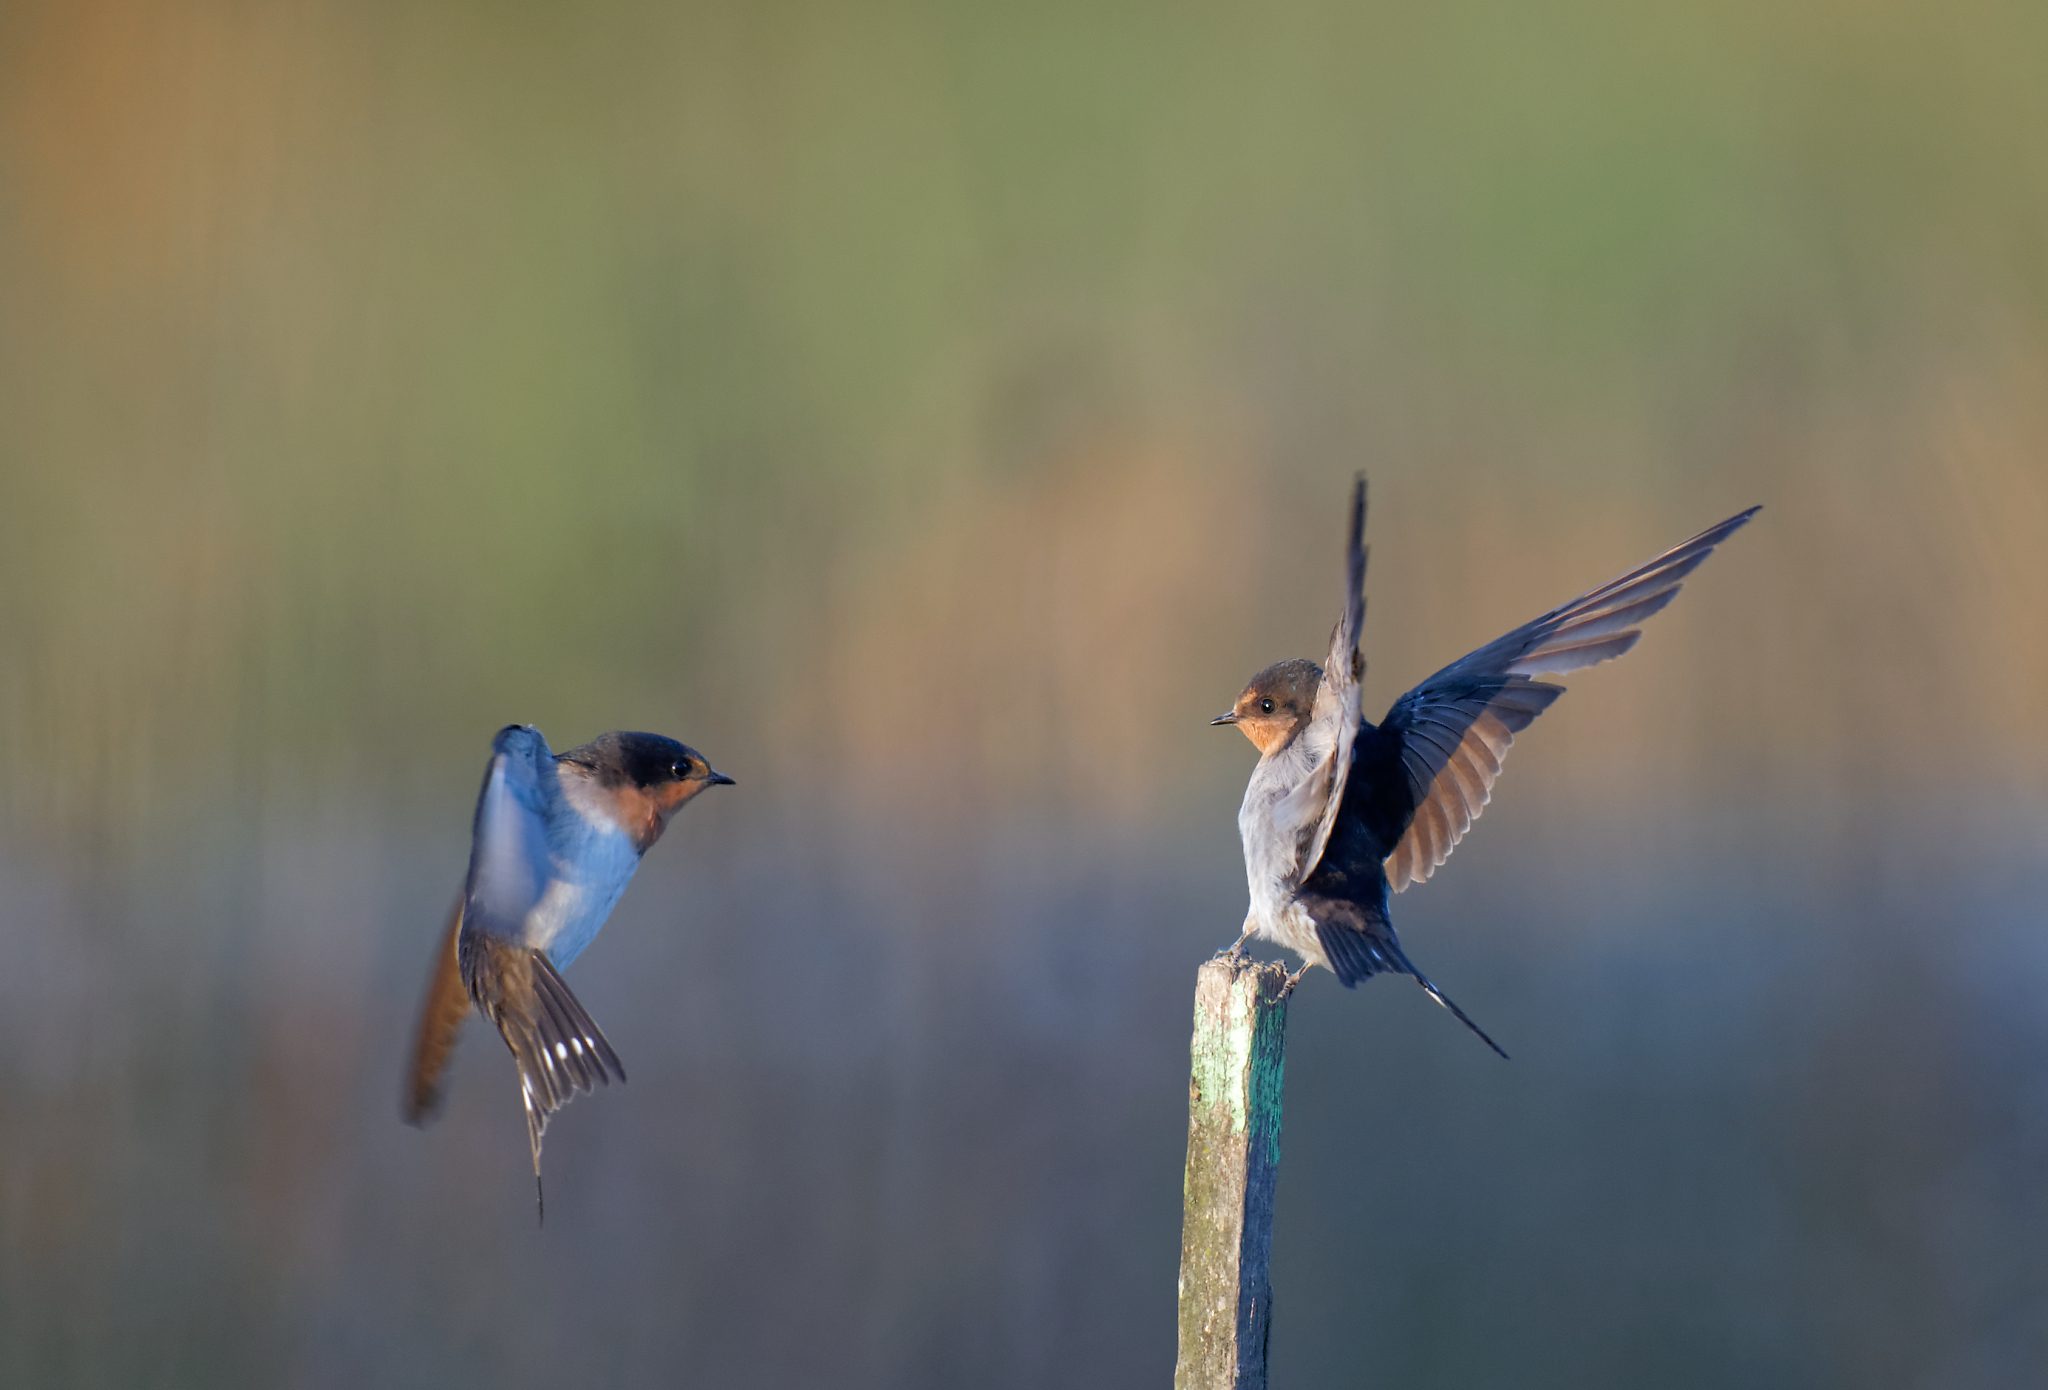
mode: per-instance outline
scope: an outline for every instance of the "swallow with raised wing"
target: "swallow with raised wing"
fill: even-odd
[[[472,1006],[495,1026],[515,1059],[540,1203],[541,1142],[551,1115],[576,1096],[626,1076],[612,1047],[560,974],[588,947],[606,921],[642,860],[678,810],[708,787],[734,783],[689,746],[655,733],[613,732],[556,756],[535,727],[514,725],[498,732],[474,815],[472,847],[465,886],[442,936],[418,1027],[402,1108],[407,1121],[422,1125],[438,1107],[443,1077],[459,1028]]]
[[[1251,903],[1234,955],[1254,936],[1278,943],[1304,960],[1289,989],[1314,966],[1326,966],[1348,987],[1383,971],[1406,974],[1504,1058],[1507,1054],[1412,963],[1400,943],[1390,917],[1390,894],[1424,881],[1443,863],[1488,803],[1510,744],[1564,689],[1539,677],[1561,675],[1623,655],[1641,638],[1641,624],[1673,601],[1682,582],[1728,537],[1761,510],[1752,506],[1633,570],[1531,621],[1440,670],[1398,699],[1377,726],[1362,716],[1366,490],[1363,476],[1356,480],[1350,511],[1344,606],[1322,667],[1304,658],[1279,662],[1255,674],[1230,709],[1210,723],[1238,728],[1261,754],[1238,814]]]

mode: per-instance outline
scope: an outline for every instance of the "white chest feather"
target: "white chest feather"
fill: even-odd
[[[1330,740],[1312,726],[1284,748],[1262,759],[1250,778],[1238,817],[1250,899],[1250,919],[1263,935],[1280,936],[1282,923],[1296,911],[1292,905],[1300,877],[1302,848],[1324,808],[1316,792],[1321,784],[1319,770],[1330,751]]]
[[[553,869],[551,879],[527,920],[526,943],[547,951],[557,967],[565,967],[586,948],[607,919],[638,868],[640,853],[632,839],[611,820],[579,811],[570,797],[551,822],[548,835]]]

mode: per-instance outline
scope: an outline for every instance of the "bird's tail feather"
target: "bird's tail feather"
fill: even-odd
[[[1374,913],[1351,901],[1327,899],[1316,902],[1312,910],[1317,936],[1329,967],[1347,989],[1377,973],[1404,973],[1414,978],[1430,997],[1447,1010],[1504,1060],[1510,1055],[1409,960],[1384,914]]]
[[[579,1094],[627,1077],[618,1056],[544,952],[506,943],[477,932],[464,932],[459,943],[462,978],[472,998],[498,1029],[517,1065],[536,1181],[537,1201],[544,1215],[540,1160],[543,1136],[552,1114]]]
[[[1445,1008],[1499,1056],[1506,1061],[1510,1055],[1429,979],[1411,966],[1408,971],[1431,998]]]
[[[1388,922],[1367,913],[1355,904],[1338,900],[1309,902],[1303,894],[1304,906],[1308,906],[1328,965],[1347,989],[1378,973],[1405,970],[1406,965]]]

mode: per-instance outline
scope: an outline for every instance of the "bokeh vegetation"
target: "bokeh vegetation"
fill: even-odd
[[[1236,934],[1243,892],[1231,819],[1249,750],[1202,725],[1260,663],[1319,649],[1336,606],[1339,501],[1354,468],[1373,477],[1372,698],[1745,504],[1768,506],[1624,664],[1587,674],[1517,752],[1496,805],[1438,882],[1398,903],[1412,953],[1517,1055],[1506,1069],[1395,984],[1299,997],[1277,1258],[1276,1377],[1476,1385],[2023,1384],[2045,1357],[2043,947],[2048,568],[2048,10],[2014,4],[1127,6],[11,5],[0,17],[0,928],[0,1380],[10,1384],[271,1383],[1136,1384],[1169,1366],[1186,1005],[1195,961]],[[687,814],[576,981],[635,1078],[551,1135],[550,1229],[532,1233],[511,1089],[494,1042],[468,1039],[448,1119],[425,1138],[396,1125],[396,1076],[424,959],[465,853],[469,795],[492,729],[516,718],[566,744],[619,725],[684,735],[743,784]]]

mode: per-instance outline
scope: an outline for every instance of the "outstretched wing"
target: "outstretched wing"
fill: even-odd
[[[1330,751],[1295,795],[1313,798],[1308,804],[1321,807],[1299,859],[1303,879],[1315,870],[1325,852],[1344,797],[1356,739],[1362,722],[1362,686],[1365,664],[1361,643],[1365,608],[1364,589],[1367,560],[1364,536],[1367,508],[1366,480],[1362,473],[1355,478],[1347,540],[1345,604],[1331,638],[1307,736],[1327,738]]]
[[[439,1107],[443,1078],[462,1024],[470,1012],[471,1002],[459,972],[457,946],[463,916],[464,898],[457,897],[442,935],[422,1003],[402,1105],[402,1115],[409,1124],[424,1125]]]
[[[1571,672],[1625,654],[1641,637],[1640,625],[1673,601],[1682,583],[1719,544],[1761,510],[1752,506],[1626,574],[1518,628],[1436,673],[1395,702],[1379,732],[1396,743],[1412,811],[1384,863],[1393,890],[1426,880],[1449,855],[1486,806],[1512,740],[1561,694],[1563,688],[1534,678]]]
[[[555,768],[549,746],[537,729],[514,725],[499,731],[475,811],[472,850],[465,892],[465,929],[515,943],[523,939],[525,921],[553,876],[547,832],[547,809],[555,795]]]

